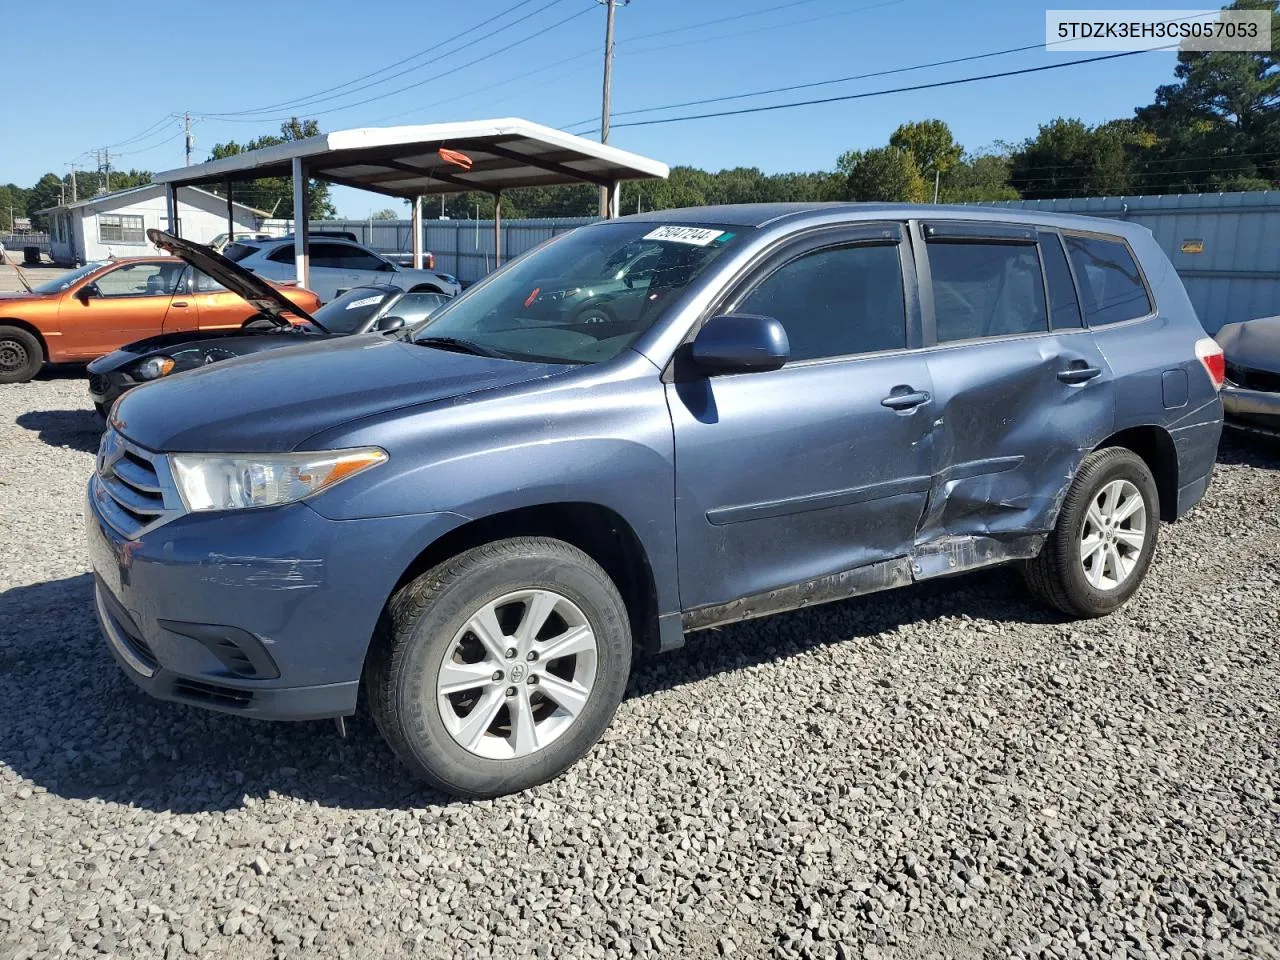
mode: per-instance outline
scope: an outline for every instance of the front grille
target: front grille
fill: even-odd
[[[180,678],[174,682],[173,692],[175,696],[187,701],[225,708],[243,708],[249,706],[253,699],[253,692],[204,682]]]
[[[165,459],[133,444],[110,426],[102,438],[96,465],[97,487],[96,503],[103,517],[114,530],[127,539],[133,540],[148,530],[181,512],[181,503],[173,486]]]
[[[1226,375],[1227,379],[1241,388],[1265,392],[1275,392],[1280,393],[1280,374],[1246,368],[1228,362],[1226,366]]]

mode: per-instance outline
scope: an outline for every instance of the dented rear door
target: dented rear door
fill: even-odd
[[[1112,432],[1115,419],[1115,380],[1107,362],[1082,322],[1071,275],[1057,234],[1019,225],[952,222],[934,225],[915,224],[926,338],[925,354],[934,391],[933,481],[916,540],[917,577],[927,577],[1034,553],[1054,523],[1063,497],[1083,457]]]

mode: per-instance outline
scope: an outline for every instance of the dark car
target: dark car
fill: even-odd
[[[691,631],[1007,563],[1018,563],[1034,596],[1070,617],[1105,616],[1137,591],[1155,555],[1159,524],[1182,517],[1210,484],[1222,425],[1220,349],[1207,337],[1175,271],[1149,231],[1137,224],[1045,212],[889,204],[694,207],[596,223],[555,238],[480,281],[403,338],[349,337],[212,366],[134,389],[116,405],[88,487],[87,536],[105,642],[131,679],[153,696],[255,718],[342,718],[363,702],[408,767],[452,794],[492,797],[550,779],[593,747],[623,698],[634,650],[670,651]],[[638,250],[652,261],[607,326],[581,323],[579,304],[531,313],[531,292],[551,277],[562,290],[595,283],[602,265]]]
[[[645,299],[649,280],[660,253],[652,244],[634,243],[622,249],[599,257],[593,262],[574,264],[572,275],[537,279],[527,299],[526,307],[531,317],[547,316],[561,324],[567,316],[572,323],[604,336],[611,327],[618,327],[637,302]]]
[[[1225,383],[1221,393],[1227,425],[1244,432],[1280,439],[1280,315],[1229,324],[1222,327],[1215,338],[1225,353]]]
[[[201,245],[155,231],[154,244],[193,264],[210,279],[235,292],[260,311],[239,329],[222,331],[185,331],[151,337],[130,343],[89,363],[89,392],[96,409],[105,416],[111,405],[127,390],[138,384],[224,360],[320,339],[372,332],[390,333],[419,322],[450,298],[435,292],[402,289],[386,283],[355,288],[311,314],[286,299],[269,284]]]

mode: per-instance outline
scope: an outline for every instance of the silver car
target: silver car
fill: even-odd
[[[433,291],[452,296],[460,292],[460,285],[453,276],[435,271],[406,269],[362,245],[347,240],[325,237],[309,241],[310,275],[308,285],[325,303],[354,287],[372,284],[390,284],[406,289]],[[265,240],[238,240],[227,245],[222,254],[242,267],[270,280],[287,282],[296,280],[293,239],[288,237]]]

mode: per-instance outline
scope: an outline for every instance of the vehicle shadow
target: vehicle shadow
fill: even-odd
[[[1223,435],[1216,460],[1220,464],[1248,466],[1261,469],[1280,470],[1280,441],[1261,436],[1238,433],[1228,429]]]
[[[86,365],[82,363],[67,363],[65,364],[46,364],[36,375],[34,379],[38,381],[50,381],[74,379],[85,379],[87,375]]]
[[[39,439],[50,446],[65,447],[92,453],[97,452],[104,426],[103,421],[92,409],[77,410],[61,410],[31,411],[20,414],[16,419],[17,425],[37,433]]]
[[[333,722],[267,723],[154,700],[134,687],[107,651],[92,612],[92,578],[86,575],[15,588],[0,595],[0,763],[45,791],[69,799],[94,798],[155,811],[182,813],[232,810],[278,793],[332,807],[363,809],[417,807],[455,802],[415,781],[394,758],[365,711],[348,721],[348,738],[338,738]],[[871,637],[902,624],[953,614],[999,611],[1009,621],[1055,622],[1055,617],[1029,604],[1011,572],[993,571],[945,583],[930,584],[693,634],[683,651],[637,662],[627,696],[642,697],[728,671],[794,656],[825,644]]]

